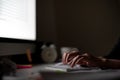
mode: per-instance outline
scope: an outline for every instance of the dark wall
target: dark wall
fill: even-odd
[[[37,40],[40,41],[51,41],[56,42],[56,36],[57,38],[56,34],[57,36],[56,31],[55,21],[54,6],[54,0],[37,0]]]
[[[51,41],[55,42],[60,46],[72,46],[81,48],[95,55],[104,55],[110,52],[113,47],[115,44],[119,36],[120,32],[119,29],[120,31],[119,25],[120,27],[119,20],[120,22],[119,11],[120,10],[118,0],[38,0],[38,17],[37,15],[38,21],[38,37],[37,35],[38,40]]]

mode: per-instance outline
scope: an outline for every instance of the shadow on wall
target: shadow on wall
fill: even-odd
[[[120,33],[119,29],[120,31],[119,25],[120,27],[119,20],[120,16],[119,14],[120,10],[119,3],[115,0],[94,0],[66,0],[68,1],[62,0],[58,1],[56,0],[55,3],[56,22],[57,31],[58,45],[61,46],[67,46],[78,47],[87,51],[97,56],[104,55],[108,54],[112,49],[118,39]]]

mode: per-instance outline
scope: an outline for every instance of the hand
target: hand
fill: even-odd
[[[72,59],[69,63],[70,66],[73,67],[77,64],[78,64],[90,67],[103,67],[104,66],[104,62],[106,62],[101,58],[99,58],[87,53],[85,53],[81,55],[78,55]]]
[[[85,66],[96,67],[100,67],[104,65],[104,62],[102,58],[99,58],[87,53],[85,53],[81,55],[80,56],[79,52],[76,52],[75,51],[68,53],[64,53],[62,58],[62,62],[65,64],[69,64],[72,68],[73,67],[77,64],[84,65]]]
[[[67,53],[65,53],[63,54],[62,59],[63,64],[68,64],[72,59],[78,55],[79,55],[79,52],[77,51],[71,51]]]

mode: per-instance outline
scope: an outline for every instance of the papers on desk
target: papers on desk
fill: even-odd
[[[57,71],[70,72],[76,71],[83,72],[93,72],[100,71],[102,69],[95,67],[83,67],[79,65],[74,66],[73,68],[68,65],[65,65],[61,62],[50,66],[45,67],[45,69],[47,69],[51,71]]]

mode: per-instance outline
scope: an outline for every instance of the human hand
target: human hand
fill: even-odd
[[[65,52],[62,57],[62,60],[63,64],[68,64],[72,59],[78,55],[79,55],[79,52],[77,51],[71,51],[69,52]]]
[[[100,67],[104,65],[104,61],[100,58],[99,58],[87,53],[85,53],[81,55],[77,55],[73,58],[72,58],[71,62],[70,60],[68,64],[72,67],[73,67],[77,64],[80,64],[82,66],[83,65],[89,67]]]

